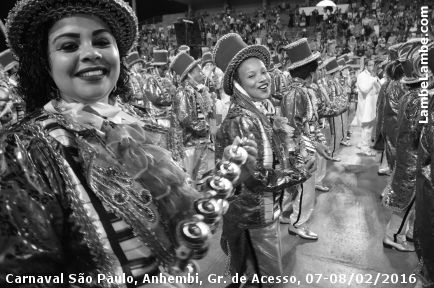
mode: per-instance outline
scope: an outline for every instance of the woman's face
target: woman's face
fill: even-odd
[[[109,27],[101,20],[95,16],[81,15],[76,15],[59,20],[50,29],[48,35],[48,55],[50,67],[50,74],[60,92],[61,98],[68,102],[91,103],[108,101],[108,96],[115,86],[120,74],[120,58],[118,48],[114,37],[110,31]]]
[[[271,91],[271,78],[267,70],[265,65],[262,61],[257,58],[248,58],[239,65],[238,72],[238,76],[241,83],[239,83],[246,91],[250,97],[254,100],[263,100],[269,98]]]

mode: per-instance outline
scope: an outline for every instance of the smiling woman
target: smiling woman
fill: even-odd
[[[216,158],[222,158],[225,146],[237,137],[249,137],[258,143],[258,155],[257,162],[246,166],[242,173],[242,181],[236,188],[237,193],[230,203],[229,209],[224,218],[221,242],[222,248],[230,259],[230,272],[233,274],[253,276],[282,276],[282,259],[280,237],[280,227],[278,221],[280,214],[280,202],[284,189],[301,182],[306,178],[306,172],[293,167],[283,153],[282,148],[284,139],[292,138],[292,129],[281,131],[271,124],[275,113],[274,107],[269,99],[271,92],[271,79],[267,69],[270,64],[270,53],[266,47],[259,45],[248,46],[238,34],[230,33],[219,39],[215,47],[214,54],[215,63],[225,73],[223,83],[225,92],[233,97],[228,114],[217,133],[216,138]],[[263,283],[263,287],[274,287],[272,283]],[[281,168],[277,169],[275,164],[279,164]],[[255,280],[251,277],[250,282]]]
[[[120,62],[119,53],[115,39],[111,33],[109,27],[101,20],[95,16],[80,15],[59,20],[50,29],[48,35],[48,43],[50,74],[59,90],[60,96],[64,101],[69,102],[91,103],[98,102],[108,103],[108,99],[120,74]]]
[[[122,0],[20,0],[10,12],[7,23],[8,44],[19,59],[18,87],[26,102],[29,116],[0,136],[0,287],[6,278],[21,284],[20,280],[9,275],[27,275],[47,287],[69,287],[67,282],[62,286],[50,280],[57,275],[79,275],[77,282],[69,277],[69,284],[84,284],[88,287],[118,287],[109,279],[128,279],[117,281],[120,286],[131,288],[146,286],[144,277],[170,273],[177,274],[195,270],[190,260],[203,258],[209,244],[210,225],[217,225],[223,211],[224,202],[211,198],[202,199],[199,193],[188,184],[187,175],[174,161],[170,152],[160,147],[154,136],[158,125],[139,114],[130,106],[122,101],[130,92],[124,58],[135,43],[137,32],[137,20],[131,8]],[[222,175],[209,179],[213,189],[219,191],[219,197],[228,197],[232,191],[232,183]],[[216,217],[204,223],[202,214],[209,212]],[[150,287],[174,287],[178,284],[155,284]]]

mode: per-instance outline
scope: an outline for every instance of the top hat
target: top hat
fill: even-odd
[[[191,56],[185,52],[180,52],[175,56],[170,65],[170,69],[174,71],[179,77],[179,81],[183,81],[189,72],[196,66],[200,63],[200,60],[196,60]]]
[[[212,53],[210,52],[205,52],[202,56],[201,62],[202,66],[203,66],[208,63],[214,63],[212,56]]]
[[[122,0],[99,0],[95,1],[83,0],[20,0],[9,13],[6,24],[6,31],[8,44],[15,55],[19,58],[25,55],[28,55],[40,49],[40,41],[43,36],[43,26],[47,23],[56,21],[64,17],[78,14],[95,15],[108,25],[116,41],[119,51],[121,57],[125,57],[137,39],[138,31],[138,23],[136,15],[128,3]]]
[[[18,64],[18,63],[15,59],[11,50],[9,49],[6,50],[0,53],[0,66],[2,67],[4,71],[8,71]]]
[[[344,70],[342,69],[348,68],[348,66],[343,58],[341,58],[337,60],[337,62],[339,66],[339,70]]]
[[[129,68],[130,67],[139,62],[145,63],[143,62],[145,62],[139,55],[137,51],[133,51],[127,55],[126,60],[125,58],[126,64]]]
[[[223,84],[224,92],[229,95],[233,95],[233,78],[237,69],[242,62],[248,58],[254,57],[262,60],[267,68],[270,66],[270,58],[271,56],[268,48],[262,45],[248,45],[244,42],[239,34],[234,33],[230,33],[221,37],[217,42],[214,48],[213,57],[217,67],[221,69],[224,73]]]
[[[168,64],[168,51],[166,50],[154,50],[153,53],[153,60],[151,64],[155,66],[162,66]]]
[[[326,74],[330,74],[339,71],[340,69],[339,65],[335,57],[333,57],[325,60],[323,65],[324,65],[326,72]]]
[[[185,52],[189,53],[190,51],[190,47],[186,45],[182,45],[178,47],[178,53],[181,52]]]
[[[288,68],[290,70],[300,67],[320,58],[321,54],[318,52],[312,53],[309,46],[306,38],[302,38],[285,46],[285,48],[289,57],[291,64]]]

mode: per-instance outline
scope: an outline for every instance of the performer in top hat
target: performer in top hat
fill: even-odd
[[[434,241],[434,216],[432,212],[434,211],[434,187],[432,170],[434,171],[433,163],[434,155],[434,84],[431,80],[428,87],[424,84],[425,89],[430,95],[429,111],[428,122],[423,129],[421,135],[418,154],[418,158],[416,175],[416,191],[415,210],[414,233],[415,247],[419,260],[420,268],[417,273],[420,278],[420,287],[434,287],[434,248],[432,244]],[[434,42],[430,42],[428,52],[428,66],[432,74],[434,71]],[[423,76],[425,78],[427,74]],[[426,172],[431,171],[431,173]]]
[[[174,100],[173,105],[178,131],[182,136],[184,148],[183,159],[184,166],[193,181],[199,181],[205,173],[213,169],[214,161],[213,145],[210,140],[210,130],[209,121],[213,116],[214,110],[212,96],[208,89],[204,84],[205,79],[200,66],[200,59],[196,60],[191,56],[184,52],[180,52],[175,57],[170,65],[170,69],[174,71],[179,78],[180,82]]]
[[[165,288],[174,286],[169,284],[142,283],[144,276],[194,271],[191,259],[203,257],[209,244],[210,230],[216,225],[224,211],[224,205],[210,205],[209,200],[217,201],[215,193],[203,198],[187,181],[187,176],[172,159],[170,152],[160,147],[159,138],[154,136],[143,121],[127,111],[116,98],[131,94],[124,58],[137,39],[137,19],[131,7],[122,0],[22,0],[10,11],[6,25],[8,45],[19,60],[18,87],[26,102],[28,117],[0,134],[0,215],[1,221],[0,278],[3,285],[8,274],[32,276],[56,276],[74,274],[90,279],[89,287],[112,287],[118,285],[98,280],[102,276],[132,279],[124,286],[131,288],[148,286]],[[222,173],[210,182],[219,192],[221,200],[230,196],[232,183]],[[67,283],[46,283],[40,285],[47,287],[71,286]],[[255,153],[253,145],[249,151]]]
[[[392,210],[391,218],[386,228],[386,232],[383,241],[383,245],[388,248],[394,248],[399,251],[406,252],[414,251],[414,245],[407,242],[407,236],[412,239],[412,223],[411,215],[414,203],[416,188],[416,171],[417,157],[420,135],[426,118],[422,112],[422,101],[428,102],[429,95],[424,98],[420,97],[422,73],[420,69],[421,61],[419,51],[421,44],[420,40],[414,40],[401,45],[398,51],[399,60],[403,66],[404,72],[404,76],[400,81],[407,86],[408,91],[402,97],[400,104],[398,115],[398,130],[396,138],[396,155],[395,164],[390,184],[385,189],[383,200],[384,206]]]
[[[18,63],[15,59],[10,48],[0,53],[0,131],[21,120],[24,116],[25,106],[24,102],[20,96],[18,95],[16,77],[15,72],[18,66]]]
[[[258,153],[257,162],[245,167],[235,196],[231,199],[229,209],[224,219],[221,243],[224,252],[230,257],[230,273],[246,274],[250,281],[245,287],[273,287],[275,284],[257,284],[251,283],[254,275],[259,276],[277,276],[283,274],[282,259],[282,248],[280,238],[280,227],[278,221],[280,213],[280,198],[285,188],[304,180],[307,175],[303,172],[297,171],[289,161],[288,152],[293,130],[285,123],[285,119],[275,119],[273,125],[270,121],[275,112],[274,108],[269,100],[271,91],[271,79],[267,70],[270,64],[270,54],[267,48],[261,45],[247,45],[238,34],[230,33],[223,36],[218,40],[213,54],[216,65],[224,72],[223,86],[226,93],[232,97],[231,107],[216,136],[216,159],[220,159],[223,155],[223,148],[237,137],[254,139],[258,146]],[[230,287],[238,287],[236,283]]]
[[[316,79],[316,71],[318,66],[319,52],[312,54],[305,37],[299,40],[289,44],[285,47],[291,62],[289,69],[292,78],[292,82],[288,88],[288,92],[283,96],[281,107],[283,116],[287,117],[290,125],[296,127],[295,134],[298,138],[299,143],[306,148],[306,160],[315,163],[316,155],[316,146],[320,146],[315,138],[318,133],[316,124],[318,120],[317,112],[314,103],[316,101],[313,93],[309,93],[309,84]],[[290,217],[290,225],[288,230],[290,234],[298,235],[303,238],[311,240],[317,240],[319,236],[308,228],[307,223],[314,209],[315,199],[315,176],[313,175],[298,187],[298,193],[293,203],[293,212]],[[318,188],[328,192],[328,187],[324,187],[319,185]],[[314,172],[315,168],[310,172]]]

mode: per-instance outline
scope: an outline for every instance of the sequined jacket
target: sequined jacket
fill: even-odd
[[[410,90],[403,96],[398,113],[398,131],[396,141],[396,158],[393,176],[392,175],[390,187],[386,188],[386,193],[383,202],[385,206],[395,210],[402,211],[407,208],[415,194],[416,184],[416,174],[417,154],[421,131],[424,125],[423,123],[418,123],[426,118],[421,115],[421,97],[418,96],[419,90],[418,88]]]
[[[258,154],[256,166],[254,170],[250,175],[248,179],[239,185],[236,190],[236,195],[230,200],[230,206],[225,218],[237,222],[239,227],[244,228],[258,228],[267,226],[277,221],[280,214],[280,198],[285,187],[289,187],[302,182],[309,176],[300,163],[297,163],[295,158],[289,159],[285,153],[285,148],[282,139],[278,138],[276,133],[273,133],[271,125],[264,118],[260,116],[260,112],[254,109],[250,105],[233,100],[227,116],[220,127],[216,135],[216,160],[222,159],[224,147],[231,144],[236,137],[253,137],[258,146]],[[271,144],[275,161],[272,166],[275,167],[276,163],[280,164],[281,169],[267,168],[264,167],[264,139],[265,136]],[[235,94],[241,93],[235,90]],[[235,100],[238,96],[232,96]]]
[[[426,281],[434,283],[434,246],[432,245],[434,242],[434,184],[433,182],[434,162],[434,98],[432,96],[429,107],[429,120],[422,131],[418,154],[418,158],[416,175],[416,197],[415,208],[416,214],[414,226],[415,246],[418,257],[424,265],[426,270],[422,274]]]
[[[314,107],[311,100],[309,93],[308,87],[305,81],[299,78],[294,78],[293,81],[289,87],[287,92],[283,97],[281,106],[282,108],[282,115],[288,118],[290,126],[294,127],[296,130],[296,136],[300,135],[310,136],[310,123],[315,120],[315,114]]]
[[[384,106],[382,126],[382,132],[384,133],[385,141],[385,146],[386,154],[388,161],[390,167],[393,168],[394,166],[396,155],[396,142],[398,131],[398,114],[400,102],[405,93],[403,85],[397,80],[392,80],[388,86],[385,92],[384,98]]]
[[[97,274],[118,275],[123,272],[128,276],[135,269],[139,269],[138,275],[157,273],[159,264],[173,260],[176,235],[171,232],[180,220],[193,213],[192,203],[199,195],[183,180],[183,172],[171,159],[167,152],[147,140],[133,150],[118,149],[111,143],[109,149],[104,137],[94,130],[71,124],[61,116],[43,111],[30,115],[1,136],[0,152],[0,283],[4,283],[6,274],[25,275],[58,275],[62,273],[83,273],[97,279]],[[82,287],[116,287],[105,283],[93,283]],[[145,160],[139,167],[148,167],[148,170],[135,169],[133,165]],[[141,171],[132,180],[131,171]],[[59,283],[40,287],[62,287]],[[132,245],[131,252],[123,249]],[[140,157],[135,153],[140,152],[146,157]],[[117,127],[108,124],[107,129]]]
[[[176,120],[175,124],[179,132],[182,135],[184,146],[192,146],[199,142],[202,143],[209,141],[209,124],[207,120],[213,112],[212,101],[205,93],[200,93],[193,88],[188,82],[184,81],[184,85],[178,87],[173,104],[173,109],[175,114]]]

